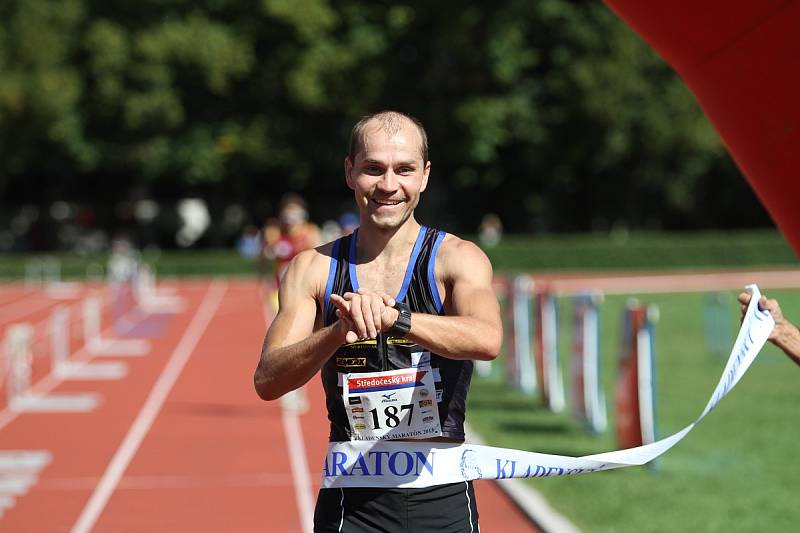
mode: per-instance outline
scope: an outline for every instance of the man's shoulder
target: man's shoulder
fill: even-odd
[[[292,260],[289,267],[293,270],[303,274],[305,276],[315,277],[316,274],[320,274],[327,275],[332,253],[333,243],[331,242],[317,247],[304,250],[299,252]]]
[[[478,245],[471,241],[462,238],[448,232],[440,245],[439,254],[443,259],[452,258],[470,259],[472,258],[479,259],[481,258],[488,259],[486,255]]]
[[[439,260],[445,275],[455,273],[468,271],[476,267],[485,267],[492,268],[487,256],[479,246],[473,242],[448,233],[441,243],[438,255]]]

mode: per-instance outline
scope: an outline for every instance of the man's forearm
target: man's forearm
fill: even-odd
[[[499,353],[502,341],[502,330],[500,325],[472,317],[442,316],[419,313],[413,313],[412,318],[412,328],[406,338],[424,347],[432,352],[451,359],[474,360],[493,360]]]
[[[310,380],[313,376],[344,341],[338,323],[321,329],[302,341],[284,347],[268,348],[265,342],[259,363],[254,376],[254,382],[256,390],[260,397],[265,400],[275,400],[290,391],[298,388]]]
[[[789,323],[787,323],[782,326],[783,330],[779,336],[774,341],[776,345],[780,348],[796,363],[800,366],[800,332],[797,327]]]

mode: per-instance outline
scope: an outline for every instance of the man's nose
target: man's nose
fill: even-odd
[[[398,181],[397,176],[392,169],[388,169],[384,174],[382,178],[378,183],[379,189],[383,191],[395,191],[398,187]]]

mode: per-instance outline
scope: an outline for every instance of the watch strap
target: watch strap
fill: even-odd
[[[411,311],[409,307],[406,303],[396,300],[393,307],[399,312],[397,320],[395,322],[389,330],[389,333],[394,336],[402,337],[408,334],[411,329]]]

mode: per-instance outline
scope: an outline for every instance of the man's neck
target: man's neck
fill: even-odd
[[[389,260],[394,260],[398,258],[406,258],[408,254],[408,244],[415,242],[421,225],[411,216],[402,226],[388,230],[383,230],[370,225],[363,225],[358,229],[357,249],[359,262],[370,262],[379,257]]]

